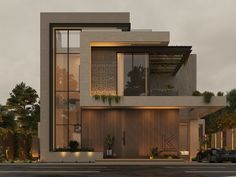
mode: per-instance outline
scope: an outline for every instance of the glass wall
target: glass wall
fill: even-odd
[[[131,96],[143,96],[148,95],[148,86],[147,82],[148,78],[148,54],[144,53],[118,53],[117,56],[117,72],[118,78],[117,76],[118,86],[118,95]]]
[[[68,148],[68,142],[72,140],[78,141],[80,145],[81,139],[81,135],[77,128],[81,126],[80,113],[80,87],[79,83],[80,63],[80,30],[58,30],[60,29],[54,31],[55,37],[54,46],[54,71],[55,75],[54,86],[54,91],[55,96],[54,101],[54,126],[54,145],[55,149]]]

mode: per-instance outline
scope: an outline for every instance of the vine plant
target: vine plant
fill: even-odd
[[[117,95],[109,95],[111,94],[107,95],[103,95],[105,94],[101,95],[95,94],[97,95],[93,95],[93,98],[97,101],[101,101],[105,104],[108,103],[110,107],[112,103],[116,103],[116,104],[120,103],[121,97]]]

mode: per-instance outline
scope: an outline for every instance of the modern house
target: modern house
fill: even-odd
[[[104,143],[108,135],[114,136],[113,154],[118,158],[147,158],[151,148],[157,147],[165,153],[185,156],[189,159],[194,156],[199,148],[199,118],[226,105],[225,97],[213,97],[210,103],[205,103],[202,96],[191,96],[197,88],[196,54],[191,54],[192,46],[169,46],[170,33],[166,31],[136,30],[131,30],[129,13],[41,13],[41,43],[40,47],[41,55],[41,110],[40,133],[40,157],[42,161],[93,161],[98,158],[102,158],[106,150]],[[93,149],[93,152],[67,152],[68,144],[72,140],[78,142],[80,148]]]

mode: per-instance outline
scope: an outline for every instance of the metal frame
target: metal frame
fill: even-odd
[[[55,121],[54,123],[55,117],[55,88],[54,88],[56,80],[54,77],[55,77],[55,68],[54,70],[55,64],[55,58],[56,54],[55,41],[56,38],[55,29],[60,30],[78,30],[83,28],[84,27],[117,27],[115,28],[120,29],[123,31],[130,31],[130,23],[49,23],[49,95],[50,93],[49,100],[49,151],[51,152],[55,151],[55,142],[54,144],[55,136]],[[80,117],[81,124],[82,126],[82,107],[81,110]],[[82,130],[81,132],[81,145],[82,143]],[[69,40],[69,36],[68,35],[68,40]],[[69,105],[69,101],[68,99],[68,103]],[[69,42],[68,41],[68,46],[69,44]],[[68,66],[69,68],[69,63]]]
[[[137,52],[116,52],[116,93],[118,93],[118,85],[117,80],[118,82],[117,66],[118,68],[117,63],[117,55],[118,53],[129,54],[132,56],[132,69],[134,66],[134,55],[137,54],[143,54],[148,55],[149,58],[149,53]],[[149,70],[148,65],[145,69],[145,95],[147,96],[149,93],[150,92],[149,87],[148,80],[149,82]],[[145,61],[145,66],[146,64],[146,59]],[[129,96],[131,95],[127,95],[125,96]],[[148,62],[149,64],[149,61]]]

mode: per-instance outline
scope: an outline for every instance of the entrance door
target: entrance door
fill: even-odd
[[[151,148],[155,147],[159,147],[160,148],[161,143],[160,122],[160,118],[158,117],[160,113],[155,110],[130,110],[126,112],[126,116],[123,119],[123,136],[125,140],[125,144],[123,144],[122,149],[122,156],[128,158],[136,158],[145,157],[149,156]]]

